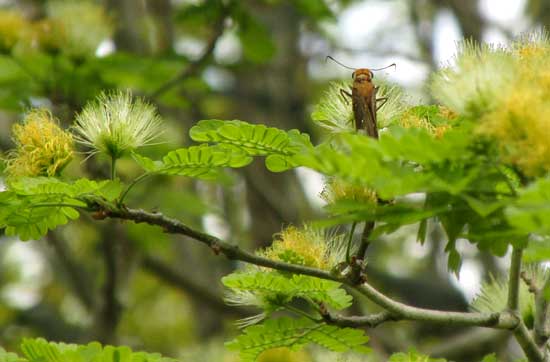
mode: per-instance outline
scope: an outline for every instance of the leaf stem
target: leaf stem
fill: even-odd
[[[148,172],[147,172],[143,174],[134,179],[125,189],[121,194],[118,200],[118,205],[122,204],[125,198],[131,189],[138,183],[144,179],[152,175],[152,173]]]
[[[283,307],[288,310],[298,315],[304,316],[305,317],[315,322],[321,322],[320,320],[301,310],[290,305],[286,304]]]

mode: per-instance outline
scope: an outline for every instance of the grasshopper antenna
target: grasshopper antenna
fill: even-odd
[[[325,60],[326,62],[329,59],[342,66],[348,69],[355,70],[357,69],[355,68],[353,68],[345,65],[335,59],[331,56],[327,56]]]
[[[385,67],[375,69],[371,68],[369,69],[372,71],[378,71],[386,69],[392,67],[394,67],[394,70],[396,70],[396,63],[393,63]]]

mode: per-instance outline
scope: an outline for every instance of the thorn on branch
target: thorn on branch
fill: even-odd
[[[102,209],[92,213],[91,215],[93,219],[98,220],[102,220],[106,219],[109,215],[106,210],[105,210]]]
[[[221,251],[222,251],[220,245],[216,244],[218,243],[213,243],[211,246],[212,251],[213,251],[216,256],[220,255]]]

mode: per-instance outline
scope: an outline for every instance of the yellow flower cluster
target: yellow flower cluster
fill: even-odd
[[[73,152],[73,139],[71,134],[61,129],[49,111],[45,109],[33,109],[25,118],[22,124],[15,124],[13,127],[14,142],[16,147],[11,153],[7,163],[6,172],[9,177],[27,176],[31,177],[36,176],[57,176],[72,158]]]
[[[356,201],[361,203],[377,205],[377,197],[375,191],[367,187],[350,183],[345,181],[332,178],[326,182],[325,187],[319,196],[329,204],[332,204],[339,201]]]
[[[532,39],[517,43],[511,54],[517,61],[514,71],[516,75],[513,86],[498,95],[498,106],[483,116],[479,128],[481,133],[492,137],[497,140],[502,155],[503,161],[515,165],[527,176],[534,177],[546,174],[550,169],[550,68],[550,39],[545,37]]]
[[[334,240],[327,240],[326,236],[320,231],[306,226],[302,228],[298,228],[291,226],[282,231],[270,247],[260,252],[261,255],[271,259],[288,262],[321,269],[328,270],[337,263],[337,250]]]
[[[398,119],[397,123],[401,126],[405,128],[421,128],[425,129],[436,138],[442,137],[445,133],[451,126],[448,124],[436,125],[431,122],[428,118],[424,116],[420,116],[408,110]],[[439,106],[439,113],[443,118],[452,119],[456,117],[456,114],[446,107],[442,106]]]
[[[457,67],[443,70],[435,77],[432,87],[437,98],[454,111],[465,115],[478,122],[477,132],[496,141],[503,162],[512,165],[529,178],[547,174],[550,169],[550,88],[550,38],[546,32],[540,32],[523,37],[508,48],[495,48],[488,46],[475,46],[471,44],[464,46],[457,58]]]

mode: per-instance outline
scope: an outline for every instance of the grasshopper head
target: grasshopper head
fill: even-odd
[[[358,69],[352,73],[352,77],[354,81],[363,82],[370,82],[374,76],[372,71],[366,68],[362,68]]]

